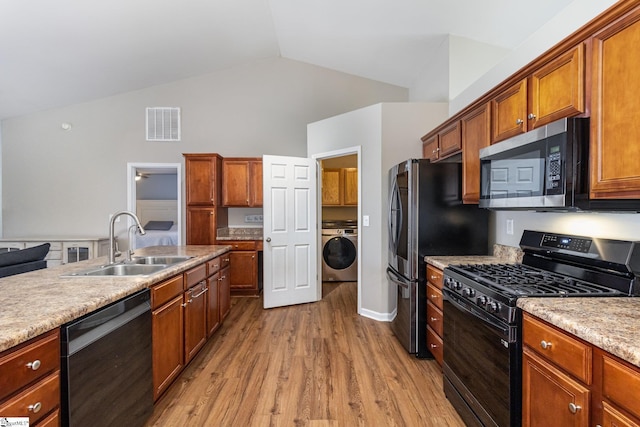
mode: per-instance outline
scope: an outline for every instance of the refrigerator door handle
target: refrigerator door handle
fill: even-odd
[[[402,219],[402,205],[398,201],[398,195],[399,189],[396,180],[394,176],[389,204],[388,225],[390,242],[394,255],[397,253],[397,247],[402,225],[401,223]],[[393,225],[395,218],[395,229]]]
[[[388,279],[400,286],[408,290],[410,286],[410,282],[404,281],[396,274],[394,270],[389,267],[388,267],[386,271],[386,272]]]

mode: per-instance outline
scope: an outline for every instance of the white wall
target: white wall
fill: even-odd
[[[420,137],[446,119],[447,113],[447,104],[412,103],[382,103],[357,110],[308,125],[308,135],[307,150],[309,156],[357,146],[361,146],[361,215],[369,215],[370,227],[360,227],[360,255],[359,260],[361,269],[360,292],[361,307],[360,314],[380,320],[390,320],[390,315],[395,309],[395,286],[390,286],[386,279],[387,253],[388,242],[386,225],[387,213],[388,170],[394,165],[409,158],[421,157],[421,144]]]
[[[2,121],[3,232],[5,237],[52,235],[107,235],[109,214],[127,208],[127,162],[158,163],[182,162],[182,152],[217,152],[225,156],[260,156],[264,154],[306,156],[306,127],[308,123],[383,101],[407,101],[409,92],[405,89],[286,59],[272,58],[206,75],[93,101]],[[146,142],[144,133],[145,110],[149,106],[174,106],[182,108],[182,142]],[[61,129],[61,122],[71,122],[72,128],[67,131]]]

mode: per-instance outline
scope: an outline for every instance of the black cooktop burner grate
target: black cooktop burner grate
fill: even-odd
[[[520,264],[470,264],[452,266],[448,267],[469,278],[492,288],[503,291],[515,296],[597,296],[620,295],[624,294],[613,289],[555,273]]]

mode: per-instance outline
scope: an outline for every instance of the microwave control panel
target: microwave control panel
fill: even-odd
[[[553,194],[562,190],[563,185],[562,166],[563,158],[561,149],[559,145],[549,147],[547,158],[547,163],[546,184],[547,194]]]

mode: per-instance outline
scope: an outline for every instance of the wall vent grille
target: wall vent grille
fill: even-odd
[[[180,120],[180,108],[174,107],[148,107],[146,110],[146,141],[180,141],[181,137]]]

